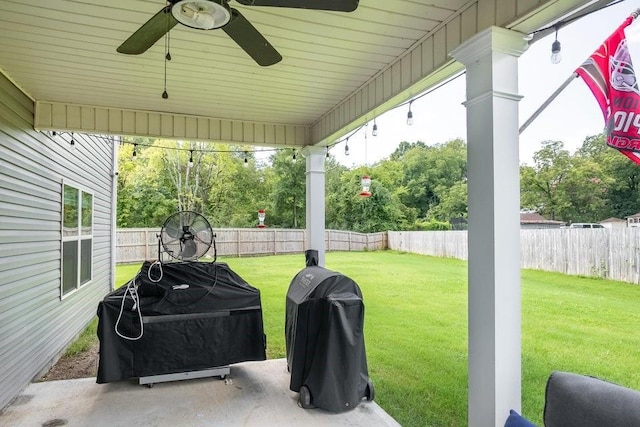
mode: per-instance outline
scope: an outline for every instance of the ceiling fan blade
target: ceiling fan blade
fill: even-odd
[[[159,39],[175,26],[179,22],[172,16],[169,5],[158,12],[135,32],[124,42],[117,48],[117,52],[125,54],[130,54],[135,55],[143,53],[156,43]]]
[[[230,21],[222,28],[228,35],[232,39],[252,58],[261,66],[267,66],[275,64],[281,61],[282,57],[277,51],[261,34],[240,12],[232,8]]]
[[[236,0],[240,3],[247,6],[268,6],[294,8],[300,8],[318,10],[322,10],[346,12],[354,11],[358,6],[359,0]]]

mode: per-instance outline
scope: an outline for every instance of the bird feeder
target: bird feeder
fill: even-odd
[[[365,197],[370,197],[371,195],[370,189],[371,183],[371,179],[369,176],[365,175],[366,176],[363,176],[361,180],[362,190],[360,193],[360,196]]]
[[[264,223],[266,215],[264,209],[259,209],[258,212],[259,225],[256,227],[260,228],[264,228],[266,227]]]

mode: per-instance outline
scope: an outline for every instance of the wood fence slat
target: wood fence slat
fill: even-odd
[[[304,253],[305,247],[305,230],[293,229],[214,229],[217,256],[244,256]],[[158,229],[117,229],[116,234],[116,258],[118,263],[139,262],[157,257],[157,239]],[[386,232],[366,234],[339,230],[327,230],[325,234],[325,249],[337,251],[357,251],[386,249],[387,236]],[[213,246],[206,255],[213,257],[214,253]]]
[[[640,227],[615,229],[525,229],[520,231],[521,251],[521,267],[525,268],[559,272],[565,274],[607,278],[636,284],[640,284]],[[467,231],[425,231],[409,232],[388,231],[387,236],[389,249],[441,257],[448,257],[466,260],[468,256]]]

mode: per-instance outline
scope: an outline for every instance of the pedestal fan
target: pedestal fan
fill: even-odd
[[[203,215],[193,211],[180,211],[169,216],[164,223],[158,236],[158,260],[161,260],[161,252],[163,251],[176,260],[185,261],[194,261],[204,256],[212,245],[214,246],[214,263],[217,256],[215,248],[215,236],[209,223]]]

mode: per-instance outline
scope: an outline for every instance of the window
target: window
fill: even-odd
[[[92,280],[92,276],[93,195],[65,182],[63,188],[62,215],[62,267],[61,298]]]

